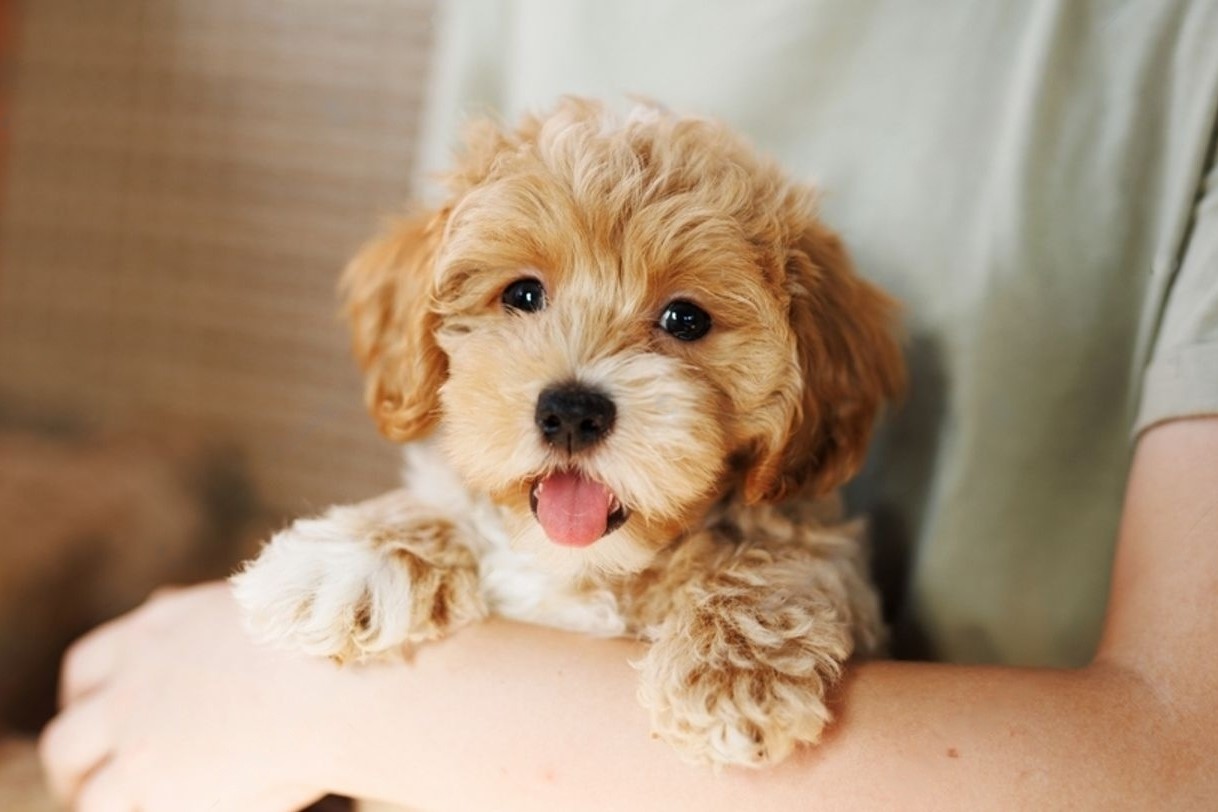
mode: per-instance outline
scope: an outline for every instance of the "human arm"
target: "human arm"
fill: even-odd
[[[421,659],[414,676],[447,686],[419,716],[427,749],[404,764],[374,736],[349,752],[348,790],[439,808],[579,808],[806,808],[810,801],[826,808],[1174,808],[1203,806],[1218,795],[1218,777],[1213,754],[1218,738],[1218,418],[1172,422],[1149,430],[1139,442],[1129,479],[1106,633],[1094,662],[1084,669],[1061,671],[876,662],[853,668],[839,697],[839,718],[825,742],[771,771],[713,774],[680,766],[661,744],[646,741],[646,716],[634,706],[632,674],[622,661],[639,652],[631,644],[573,639],[557,633],[499,623],[476,629]]]
[[[145,798],[203,784],[216,794],[252,792],[248,810],[280,810],[327,789],[434,809],[805,808],[811,800],[824,807],[1039,808],[1065,806],[1192,806],[1218,794],[1212,754],[1218,731],[1218,418],[1173,422],[1148,430],[1138,445],[1128,486],[1107,628],[1099,653],[1086,669],[1062,671],[875,662],[853,667],[838,696],[838,719],[824,742],[772,770],[711,772],[686,766],[647,734],[647,717],[634,699],[635,675],[627,662],[642,652],[637,643],[591,639],[496,620],[419,651],[413,663],[338,670],[323,663],[260,653],[241,638],[228,591],[216,585],[159,601],[87,639],[68,663],[67,684],[74,701],[44,739],[44,759],[66,792],[102,757],[109,761],[82,786],[97,796],[98,775],[109,782],[103,789]],[[152,684],[156,700],[133,701]],[[250,685],[274,688],[249,697]]]
[[[1172,422],[1149,430],[1139,442],[1129,478],[1107,627],[1099,653],[1086,669],[1063,671],[876,662],[853,668],[839,697],[839,718],[827,740],[772,771],[710,774],[679,765],[661,744],[646,740],[647,717],[634,704],[632,675],[624,660],[639,653],[634,644],[576,639],[554,632],[499,623],[470,631],[460,639],[422,655],[414,677],[433,702],[406,714],[427,729],[425,755],[404,765],[392,746],[394,711],[381,714],[386,730],[353,743],[345,789],[441,809],[516,802],[522,808],[679,808],[804,807],[811,800],[834,807],[1037,808],[1064,806],[1192,806],[1218,793],[1213,757],[1218,722],[1218,418]]]

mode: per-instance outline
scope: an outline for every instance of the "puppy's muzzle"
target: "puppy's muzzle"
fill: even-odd
[[[616,407],[613,401],[596,390],[577,384],[564,384],[548,388],[540,394],[535,412],[535,422],[544,441],[550,445],[574,453],[593,446],[602,441],[612,430],[616,415]]]

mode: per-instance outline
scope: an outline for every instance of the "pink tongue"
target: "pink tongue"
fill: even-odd
[[[612,493],[602,485],[575,473],[565,472],[551,475],[541,482],[538,489],[536,516],[550,540],[560,545],[582,547],[592,544],[605,534]]]

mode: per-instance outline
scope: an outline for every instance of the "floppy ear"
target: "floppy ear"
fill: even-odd
[[[795,404],[784,435],[766,440],[745,480],[745,497],[748,502],[777,501],[803,487],[818,495],[835,489],[855,474],[862,465],[876,418],[884,402],[900,395],[905,385],[904,361],[894,334],[897,305],[877,288],[857,276],[838,236],[811,218],[806,218],[795,245],[788,249],[785,268],[799,378],[793,400]]]
[[[447,358],[434,341],[438,318],[431,308],[434,283],[434,265],[444,222],[443,213],[417,216],[395,222],[382,235],[365,246],[346,267],[339,287],[353,336],[354,354],[366,375],[365,401],[381,432],[391,440],[404,442],[427,435],[437,422],[439,406],[438,391],[447,374]]]

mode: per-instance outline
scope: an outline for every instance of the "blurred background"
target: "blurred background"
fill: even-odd
[[[395,479],[396,456],[362,413],[361,387],[336,310],[335,281],[345,260],[407,196],[430,46],[432,11],[430,0],[0,0],[0,545],[0,732],[34,732],[52,710],[55,665],[65,644],[81,631],[140,602],[157,583],[222,576],[287,518],[385,490]]]

